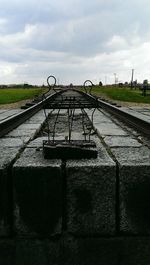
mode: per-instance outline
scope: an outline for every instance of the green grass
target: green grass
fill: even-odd
[[[150,103],[150,91],[148,91],[146,96],[144,97],[142,94],[141,90],[138,89],[134,90],[130,90],[132,89],[125,87],[127,88],[122,88],[111,86],[102,86],[104,87],[95,86],[92,90],[92,94],[96,94],[98,96],[105,96],[110,99],[121,101],[131,102],[144,103]]]
[[[37,95],[41,94],[43,90],[39,88],[37,89],[15,89],[11,88],[13,89],[0,89],[0,104],[7,104],[17,102],[22,100],[31,99],[35,97],[35,95]]]
[[[147,96],[144,97],[139,89],[135,90],[131,90],[130,88],[122,88],[111,86],[104,86],[102,87],[96,86],[92,89],[92,93],[97,95],[98,96],[106,97],[113,100],[142,103],[149,103],[150,105],[150,91],[147,92]],[[7,104],[12,103],[23,100],[30,99],[34,98],[35,96],[40,94],[43,93],[43,89],[39,88],[29,89],[15,89],[11,88],[13,89],[0,89],[0,104]]]

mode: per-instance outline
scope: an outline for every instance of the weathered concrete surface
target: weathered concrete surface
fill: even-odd
[[[18,137],[24,138],[22,137],[26,138],[24,137],[31,137],[29,138],[33,139],[37,132],[36,130],[28,129],[19,129],[19,127],[15,129],[11,131],[11,132],[6,135],[6,137],[12,137],[16,138],[14,137],[18,138],[16,137],[20,138]]]
[[[18,138],[1,138],[0,141],[0,148],[16,147],[21,147],[19,148],[23,147],[24,142],[23,141],[22,139]],[[9,149],[7,151],[9,154]]]
[[[123,108],[121,109],[125,111],[125,112],[130,114],[134,116],[135,117],[139,118],[143,120],[148,121],[150,122],[150,117],[149,115],[150,109],[145,109],[145,112],[144,109],[132,108]]]
[[[19,148],[15,147],[13,148],[9,148],[9,150],[3,147],[0,147],[0,236],[6,236],[10,235],[11,231],[12,215],[12,178],[10,172],[10,166],[15,159],[19,151]]]
[[[15,226],[15,230],[18,236],[25,236],[29,237],[33,236],[37,237],[42,236],[48,237],[52,235],[59,234],[61,233],[62,225],[62,182],[61,161],[53,160],[49,161],[44,159],[43,156],[42,151],[38,151],[34,148],[27,148],[21,156],[17,161],[13,168],[13,173],[14,197],[14,210]]]
[[[67,161],[66,166],[66,171],[67,209],[67,227],[69,232],[73,233],[77,235],[84,235],[88,236],[95,235],[111,235],[115,233],[116,226],[115,219],[115,194],[116,190],[115,186],[116,182],[116,171],[115,164],[112,160],[108,155],[102,145],[97,141],[97,146],[99,153],[98,159],[83,160]]]
[[[150,205],[150,149],[143,147],[139,148],[129,147],[123,148],[112,148],[111,151],[115,156],[118,162],[119,172],[119,187],[120,219],[120,232],[126,234],[149,235],[150,233],[150,213],[149,209]]]
[[[142,145],[138,140],[130,136],[107,136],[103,138],[105,139],[104,140],[106,144],[110,147],[141,147]]]
[[[45,119],[44,111],[42,109],[41,111],[33,116],[24,123],[25,124],[39,124],[40,123],[41,124]],[[47,113],[49,112],[48,110]]]
[[[123,129],[119,126],[112,120],[110,115],[107,115],[107,116],[101,112],[97,110],[96,110],[93,117],[93,123],[94,127],[97,131],[97,133],[103,137],[106,136],[127,136],[128,134],[128,132]],[[92,111],[88,111],[88,112],[90,118],[92,114]]]

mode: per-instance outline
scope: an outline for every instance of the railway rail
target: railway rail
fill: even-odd
[[[139,131],[147,137],[150,138],[150,122],[134,116],[126,111],[111,104],[103,101],[104,100],[99,99],[91,94],[87,92],[89,91],[82,92],[76,89],[67,89],[69,88],[56,92],[51,95],[46,96],[39,102],[35,104],[31,104],[27,109],[15,115],[0,122],[0,137],[2,137],[10,131],[26,121],[28,119],[44,107],[44,108],[55,109],[76,109],[97,108],[101,108],[110,113],[121,120],[121,121]]]

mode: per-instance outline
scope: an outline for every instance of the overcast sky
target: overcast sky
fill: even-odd
[[[115,72],[119,82],[131,81],[131,70],[135,68],[134,79],[141,81],[144,79],[150,79],[150,0],[48,0],[0,0],[0,84],[5,83],[19,83],[46,84],[46,77],[51,74],[56,76],[58,83],[68,84],[72,82],[74,84],[82,84],[86,79],[90,79],[97,84],[100,80],[104,83],[114,83]]]

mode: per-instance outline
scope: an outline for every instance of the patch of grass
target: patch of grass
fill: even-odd
[[[141,90],[137,89],[135,90],[131,90],[131,89],[126,87],[122,88],[111,86],[104,86],[102,87],[96,86],[92,89],[92,93],[98,96],[105,96],[111,99],[116,100],[129,102],[146,103],[150,103],[150,91],[147,91],[147,95],[144,97],[142,94]]]
[[[15,89],[11,88],[13,89],[0,89],[0,104],[7,104],[17,102],[22,100],[31,99],[35,97],[35,96],[40,94],[43,93],[43,89],[40,88],[36,89]]]

